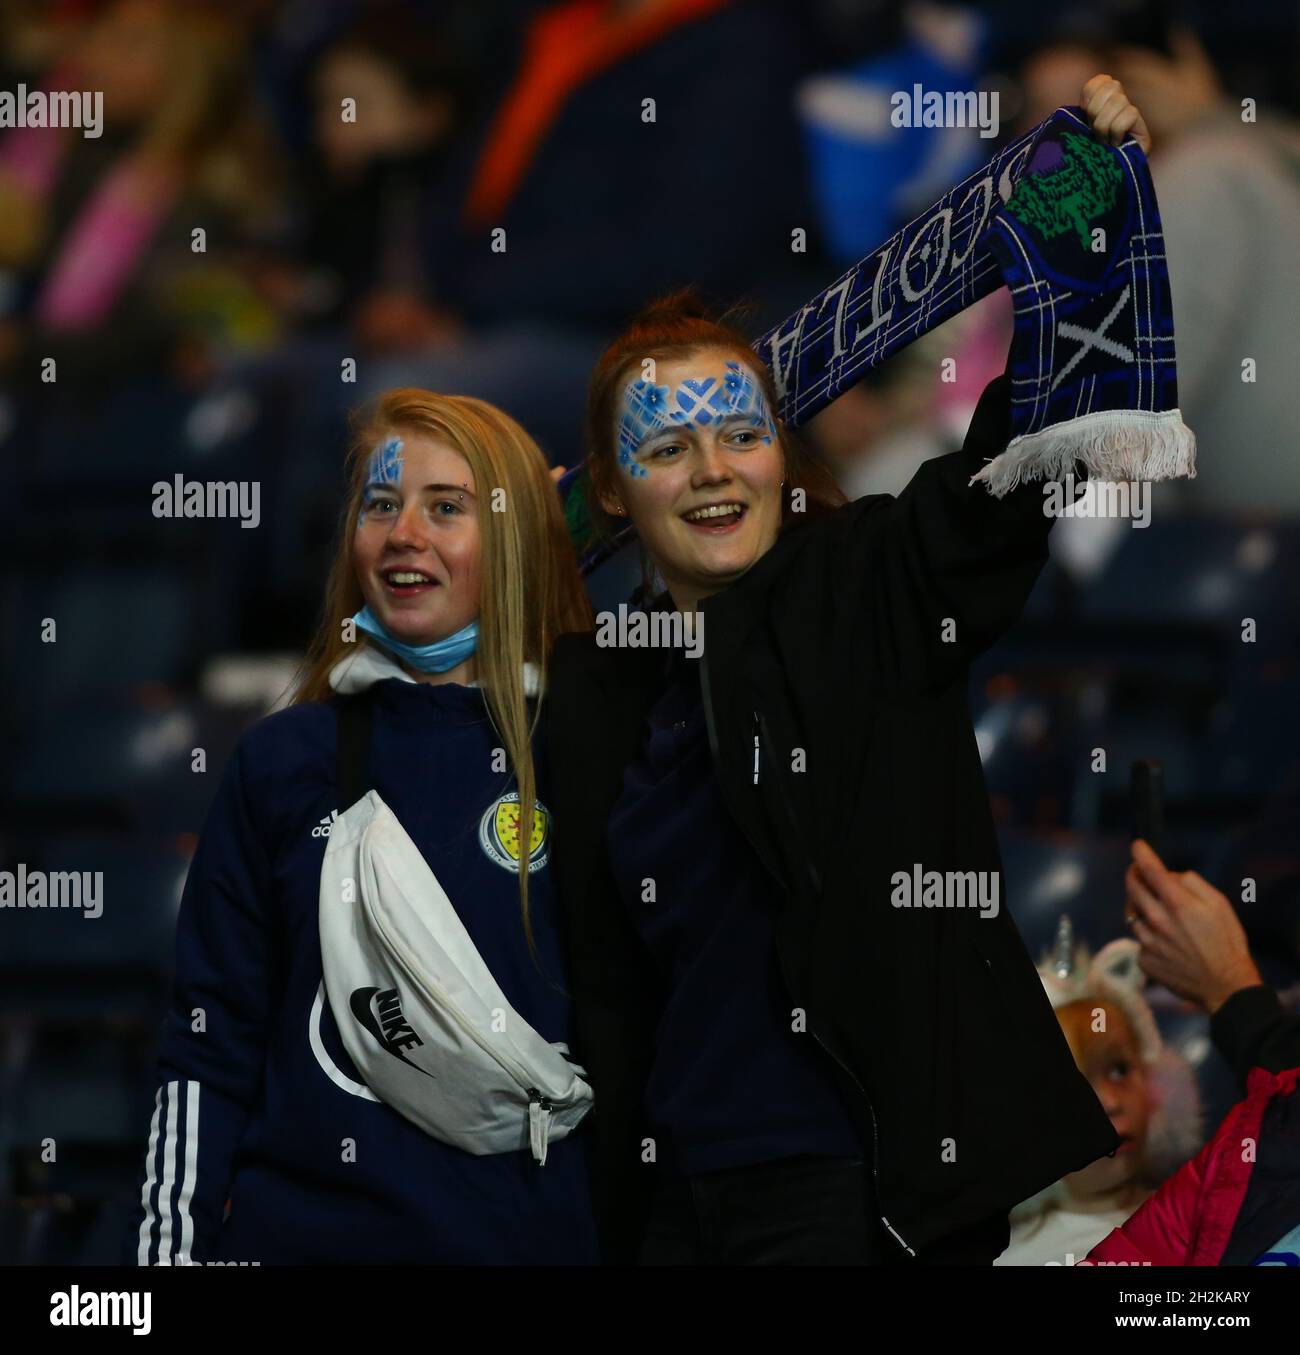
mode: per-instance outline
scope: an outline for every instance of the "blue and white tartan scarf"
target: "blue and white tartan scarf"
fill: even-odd
[[[1079,108],[1065,106],[1013,143],[754,344],[774,376],[780,416],[791,426],[805,423],[890,355],[1003,285],[1012,293],[1015,328],[1007,367],[1012,385],[1012,436],[1006,449],[972,477],[999,498],[1023,480],[1061,480],[1081,461],[1092,478],[1109,482],[1194,477],[1196,441],[1178,409],[1172,309],[1163,235],[1146,157],[1133,138],[1113,149],[1095,137]],[[560,489],[584,573],[596,567],[628,532],[627,526],[612,540],[593,539],[581,492],[581,466],[563,476]]]
[[[1006,449],[974,476],[999,498],[1023,479],[1060,479],[1080,461],[1101,480],[1153,480],[1195,475],[1195,438],[1177,407],[1173,319],[1165,252],[1156,200],[1145,156],[1135,139],[1113,149],[1096,138],[1078,108],[1061,108],[1002,151],[754,345],[773,373],[782,417],[792,425],[804,424],[872,367],[1005,283],[1014,301],[1014,333],[1007,370],[1012,384],[1012,437]]]

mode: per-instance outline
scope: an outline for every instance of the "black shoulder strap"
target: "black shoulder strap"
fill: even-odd
[[[338,813],[344,813],[373,787],[368,758],[373,712],[373,688],[363,692],[338,699],[337,768]]]

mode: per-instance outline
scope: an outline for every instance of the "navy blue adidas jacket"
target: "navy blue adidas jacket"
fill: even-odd
[[[318,927],[318,878],[332,815],[348,807],[336,803],[336,701],[299,705],[263,719],[244,736],[224,776],[191,866],[178,921],[175,992],[162,1043],[158,1088],[128,1245],[133,1263],[592,1263],[597,1255],[585,1173],[586,1127],[552,1144],[541,1168],[526,1150],[478,1157],[433,1139],[369,1093],[344,1050],[324,989]],[[548,866],[551,821],[532,858],[530,910],[544,975],[538,971],[525,942],[518,897],[518,842],[508,805],[514,777],[491,768],[498,743],[480,690],[456,685],[431,686],[391,675],[377,683],[370,761],[376,787],[431,866],[512,1007],[549,1042],[569,1041],[569,1023]]]

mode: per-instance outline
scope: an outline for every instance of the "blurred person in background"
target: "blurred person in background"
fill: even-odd
[[[469,76],[451,39],[404,9],[363,15],[320,50],[312,65],[314,152],[306,179],[303,240],[295,261],[322,274],[329,306],[320,319],[346,316],[367,352],[429,344],[460,334],[456,318],[432,304],[426,241],[432,197],[453,141],[461,130]],[[355,106],[355,118],[343,115],[348,102]]]
[[[1166,242],[1176,323],[1180,408],[1207,454],[1196,479],[1158,487],[1158,503],[1291,513],[1300,510],[1300,459],[1290,454],[1287,431],[1300,425],[1300,388],[1292,379],[1293,316],[1300,312],[1300,261],[1292,243],[1300,237],[1300,130],[1290,117],[1264,108],[1245,122],[1241,101],[1229,95],[1194,28],[1169,19],[1178,10],[1157,2],[1135,4],[1116,2],[1068,9],[1050,20],[1042,37],[1020,62],[1018,88],[1004,92],[1013,135],[1023,133],[1059,106],[1075,102],[1080,84],[1099,68],[1117,77],[1140,108],[1153,109],[1151,164]],[[913,361],[912,382],[926,387],[929,414],[916,413],[905,370],[890,373],[883,405],[856,397],[813,422],[813,438],[833,451],[856,435],[861,450],[840,453],[841,485],[850,496],[894,488],[922,460],[950,449],[953,426],[965,419],[1011,337],[1012,315],[1008,294],[1002,289],[924,338],[928,369]],[[1072,572],[1093,570],[1118,539],[1117,522],[1079,517],[1063,523],[1054,549]],[[934,373],[943,357],[955,358],[954,381],[940,384]]]
[[[1300,425],[1300,385],[1294,379],[1294,318],[1300,307],[1300,126],[1280,112],[1242,106],[1252,89],[1226,91],[1210,54],[1192,26],[1169,21],[1167,5],[1090,8],[1061,16],[1057,31],[1023,66],[1024,125],[1030,125],[1063,100],[1081,72],[1101,66],[1122,82],[1142,108],[1151,109],[1152,171],[1165,237],[1176,323],[1179,404],[1206,455],[1195,479],[1169,489],[1169,501],[1225,509],[1300,513],[1300,460],[1293,453],[1293,430]]]
[[[1213,1266],[1300,1265],[1300,1015],[1284,1010],[1275,993],[1262,982],[1229,899],[1194,871],[1169,871],[1148,844],[1138,839],[1132,846],[1133,862],[1125,878],[1129,923],[1141,947],[1139,960],[1145,972],[1210,1015],[1212,1039],[1231,1064],[1246,1097],[1227,1114],[1211,1140],[1126,1222],[1089,1252],[1088,1263]]]
[[[458,169],[465,178],[449,182],[443,233],[434,240],[434,264],[447,295],[458,297],[469,320],[480,324],[519,313],[605,332],[657,292],[689,281],[709,295],[735,295],[760,285],[781,315],[804,291],[804,272],[790,240],[792,227],[808,225],[806,177],[790,99],[804,50],[799,28],[779,6],[759,0],[564,0],[537,8],[521,39],[521,58],[508,87]],[[766,209],[745,206],[760,182]],[[506,249],[493,252],[490,233],[505,230]]]
[[[77,129],[15,128],[0,137],[0,219],[18,224],[0,233],[0,264],[20,280],[12,295],[8,380],[34,381],[39,360],[54,357],[60,377],[80,392],[108,391],[130,376],[202,379],[206,374],[205,345],[213,339],[212,313],[240,311],[217,341],[233,330],[266,341],[274,333],[272,310],[223,263],[227,251],[265,224],[273,210],[271,147],[248,95],[246,34],[217,7],[156,0],[115,0],[81,30],[68,33],[69,47],[43,82],[45,87],[103,91],[103,136],[86,139]],[[203,230],[202,249],[195,249],[195,229]]]
[[[488,1100],[519,1148],[478,1153],[434,1136],[406,1111],[380,1098],[348,1053],[335,1013],[360,1024],[362,1047],[384,1066],[429,1042],[443,1060],[414,1080],[428,1099],[470,1097],[475,1083],[463,1059],[447,1067],[446,1041],[375,988],[327,993],[324,918],[349,900],[325,893],[331,833],[356,832],[372,786],[441,885],[468,939],[437,935],[448,954],[468,944],[508,1004],[500,1048],[518,1050],[520,1020],[556,1061],[567,1049],[569,1015],[548,868],[552,832],[545,779],[533,753],[544,664],[557,635],[591,623],[553,483],[538,447],[510,417],[478,401],[409,389],[386,393],[361,427],[350,459],[347,496],[320,624],[291,707],[262,719],[242,738],[209,813],[188,874],[177,927],[175,988],[160,1055],[160,1084],[127,1245],[136,1263],[452,1263],[581,1264],[596,1260],[582,1131],[529,1141],[534,1109],[528,1096]],[[411,876],[392,849],[392,828],[369,860],[382,891]],[[341,732],[343,698],[368,701],[371,727],[360,748]],[[498,487],[512,511],[489,511]],[[436,1092],[440,1072],[455,1092]]]
[[[892,125],[890,93],[919,85],[939,92],[989,89],[990,81],[982,75],[991,23],[973,6],[912,0],[880,27],[885,48],[845,70],[813,75],[801,88],[798,102],[826,233],[838,264],[851,263],[883,243],[890,233],[984,161],[998,141],[985,139],[979,127],[919,128]],[[823,411],[808,427],[814,445],[831,463],[839,486],[850,499],[873,493],[899,494],[922,462],[957,449],[983,388],[1002,371],[1013,328],[1009,293],[1001,289],[938,327]],[[1097,66],[1082,70],[1060,102],[1070,103]],[[937,375],[944,359],[956,360],[942,382]],[[998,100],[1007,100],[1007,90],[994,88]]]
[[[1295,1047],[1296,1064],[1275,1074],[1258,1067],[1250,1072],[1247,1097],[1228,1114],[1209,1143],[1134,1213],[1090,1251],[1084,1263],[1171,1266],[1300,1266],[1300,1090],[1300,1047]]]
[[[820,220],[832,260],[839,267],[851,265],[880,245],[891,233],[987,159],[990,144],[977,127],[897,127],[891,119],[891,95],[918,85],[935,92],[978,90],[989,22],[975,6],[908,0],[871,15],[872,52],[845,67],[843,51],[828,55],[837,68],[813,74],[798,87],[797,103]]]
[[[1091,959],[1083,946],[1074,947],[1068,920],[1063,918],[1055,954],[1039,964],[1039,973],[1080,1071],[1086,1076],[1122,1139],[1119,1151],[1063,1178],[1011,1211],[1011,1245],[993,1264],[1000,1266],[1071,1265],[1147,1200],[1153,1189],[1204,1143],[1198,1099],[1190,1064],[1162,1041],[1153,1012],[1141,993],[1144,977],[1137,961],[1138,943],[1127,938],[1110,942]]]
[[[1277,789],[1266,799],[1255,816],[1237,834],[1216,872],[1224,880],[1251,881],[1251,892],[1242,889],[1233,906],[1246,932],[1252,959],[1265,983],[1279,990],[1288,990],[1300,998],[1300,854],[1295,846],[1300,839],[1300,762],[1293,756],[1289,769],[1281,776]],[[1283,670],[1281,681],[1295,680]]]
[[[555,460],[570,460],[579,441],[586,380],[607,333],[656,292],[691,281],[714,295],[737,295],[762,280],[760,321],[777,321],[822,280],[807,264],[818,252],[791,95],[804,61],[801,25],[781,5],[765,0],[563,0],[537,7],[527,19],[506,84],[455,153],[437,188],[427,259],[432,283],[426,302],[464,326],[456,344],[429,343],[371,366],[367,379],[382,385],[427,384],[488,398],[521,420]],[[808,254],[792,250],[793,229],[809,231]]]
[[[1140,47],[1116,52],[1115,73],[1158,112],[1153,130],[1161,149],[1151,163],[1163,219],[1177,323],[1180,404],[1206,452],[1206,468],[1184,488],[1196,505],[1300,513],[1300,467],[1297,463],[1295,431],[1300,424],[1300,384],[1295,381],[1295,321],[1300,305],[1300,124],[1266,108],[1251,114],[1223,88],[1210,57],[1190,29],[1172,29],[1167,52]]]
[[[1244,1089],[1252,1067],[1277,1073],[1300,1064],[1300,1017],[1286,1010],[1273,989],[1264,983],[1250,950],[1242,925],[1229,899],[1195,871],[1170,871],[1145,841],[1132,843],[1132,861],[1125,878],[1127,914],[1134,935],[1141,945],[1140,962],[1145,973],[1210,1016],[1210,1035]],[[1292,949],[1300,958],[1300,935],[1291,936]]]

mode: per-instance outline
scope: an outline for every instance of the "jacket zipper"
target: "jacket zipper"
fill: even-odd
[[[862,1096],[870,1114],[873,1132],[872,1149],[872,1172],[876,1198],[880,1201],[878,1123],[873,1103],[863,1084],[840,1056],[822,1039],[809,1018],[808,1029],[821,1048],[844,1072]],[[719,747],[711,697],[706,653],[701,653],[699,661],[706,726],[716,773],[720,770]],[[753,784],[759,784],[762,723],[759,711],[754,710],[752,727],[754,743]],[[915,1257],[916,1252],[881,1213],[878,1219],[889,1233],[908,1254]],[[794,994],[780,943],[775,946],[779,965],[788,995],[794,1000]],[[804,860],[815,889],[820,893],[820,882],[811,862]],[[777,789],[784,802],[784,795],[778,778]],[[784,883],[777,878],[778,887],[785,890]]]
[[[840,1067],[860,1092],[870,1112],[873,1132],[872,1169],[877,1202],[880,1198],[878,1163],[878,1125],[873,1103],[866,1089],[848,1064],[820,1037],[809,1017],[808,1028],[821,1047]],[[760,739],[765,730],[761,715],[757,710],[752,712],[755,750],[755,765],[754,783],[758,783]],[[882,1213],[879,1220],[895,1240],[913,1257],[916,1253]],[[778,778],[776,784],[777,791],[792,826],[797,827],[791,808]],[[787,990],[793,998],[793,991],[779,944],[777,948],[778,961]],[[816,891],[820,893],[820,879],[805,858],[811,881]]]
[[[870,1114],[873,1134],[872,1145],[872,1171],[876,1200],[880,1200],[878,1160],[879,1154],[877,1117],[870,1097],[865,1088],[851,1068],[821,1037],[809,1018],[808,1029],[824,1052],[840,1067],[862,1096]],[[889,1233],[908,1254],[915,1257],[916,1253],[881,1212],[879,1220]],[[777,950],[778,961],[787,990],[793,996],[789,977],[784,958],[778,945]]]

